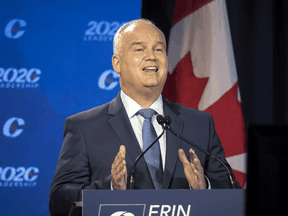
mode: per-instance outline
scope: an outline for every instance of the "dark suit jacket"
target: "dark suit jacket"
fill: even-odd
[[[121,144],[126,146],[126,160],[128,172],[128,177],[134,161],[141,152],[138,142],[131,125],[119,94],[116,98],[107,104],[74,115],[67,118],[65,122],[63,144],[59,158],[54,179],[50,189],[49,198],[49,207],[51,215],[67,215],[72,205],[73,201],[77,201],[81,200],[81,190],[86,189],[110,189],[110,178],[111,166]],[[215,130],[212,116],[207,113],[182,106],[163,99],[164,114],[170,116],[172,121],[171,126],[174,131],[222,159],[227,165],[231,169],[225,158],[224,151]],[[167,131],[166,146],[166,161],[163,182],[163,189],[190,189],[184,174],[182,163],[178,158],[178,149],[183,148],[188,158],[190,145],[182,141]],[[210,180],[212,188],[231,188],[226,170],[219,162],[196,149],[194,149],[199,158],[205,174]],[[154,186],[144,159],[141,159],[136,167],[135,174],[135,189],[153,189]]]

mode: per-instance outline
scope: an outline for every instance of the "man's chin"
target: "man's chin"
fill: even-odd
[[[155,80],[149,80],[151,81],[142,82],[143,86],[149,88],[155,88],[159,87],[160,84],[161,83]]]
[[[160,95],[163,88],[159,88],[161,87],[158,85],[144,85],[143,92],[141,93],[145,93],[144,94],[152,96],[152,95],[157,94],[157,96],[160,92]]]

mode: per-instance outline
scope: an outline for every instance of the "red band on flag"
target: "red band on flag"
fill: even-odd
[[[246,143],[245,136],[245,132],[244,119],[243,119],[241,103],[237,100],[237,94],[238,82],[218,100],[205,110],[204,111],[209,113],[213,115],[216,131],[224,148],[226,153],[226,157],[228,157],[246,152],[244,143]]]
[[[164,97],[170,100],[181,104],[187,107],[191,108],[198,109],[198,105],[201,98],[206,85],[208,81],[208,78],[199,78],[195,77],[191,60],[190,56],[191,56],[189,51],[182,60],[179,61],[172,74],[168,74],[167,80],[164,88],[163,93]]]
[[[185,17],[189,15],[193,12],[197,10],[208,3],[212,1],[213,0],[193,0],[195,1],[187,0],[177,0],[175,4],[174,16],[173,21],[173,25],[174,25],[178,22]]]
[[[236,171],[238,170],[233,169],[233,173],[235,174],[236,179],[241,186],[243,188],[244,188],[246,181],[246,174],[242,172]]]

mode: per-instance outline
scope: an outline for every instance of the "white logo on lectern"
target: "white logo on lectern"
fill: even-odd
[[[144,216],[145,212],[145,208],[146,204],[100,204],[99,209],[98,216],[139,216]]]
[[[135,215],[126,211],[119,211],[114,213],[110,216],[133,216]]]

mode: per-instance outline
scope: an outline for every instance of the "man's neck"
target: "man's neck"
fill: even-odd
[[[160,95],[162,93],[158,94],[129,94],[129,92],[126,92],[122,89],[123,92],[137,103],[143,108],[146,109],[144,108],[149,108],[157,99]]]

